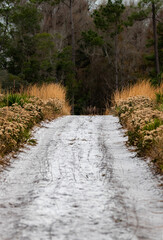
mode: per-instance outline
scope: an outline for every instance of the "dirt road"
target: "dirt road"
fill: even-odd
[[[43,126],[35,131],[34,136],[38,141],[37,146],[31,146],[23,152],[19,153],[17,159],[13,159],[9,167],[0,174],[0,240],[135,240],[139,239],[144,240],[163,240],[163,195],[158,177],[154,176],[150,170],[147,163],[141,159],[136,157],[135,153],[128,150],[125,145],[126,139],[124,136],[124,131],[118,122],[118,118],[111,116],[69,116],[55,120],[50,123],[43,124]]]

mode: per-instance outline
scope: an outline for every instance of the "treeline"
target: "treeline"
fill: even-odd
[[[97,4],[95,0],[16,0],[0,0],[0,82],[2,89],[9,89],[16,91],[31,84],[47,82],[63,83],[67,88],[68,92],[68,97],[71,102],[76,114],[85,113],[88,106],[96,106],[97,109],[104,109],[106,102],[110,101],[113,91],[124,87],[136,82],[139,78],[150,78],[153,84],[160,84],[163,68],[163,13],[161,0],[143,0],[136,2],[125,3],[121,0],[107,0]]]

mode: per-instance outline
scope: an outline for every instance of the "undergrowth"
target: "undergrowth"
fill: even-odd
[[[151,131],[158,128],[159,126],[163,125],[163,121],[157,118],[154,118],[152,123],[150,122],[143,127],[143,130]]]
[[[6,95],[0,94],[0,162],[3,163],[2,157],[6,154],[14,150],[17,150],[22,143],[27,142],[31,145],[36,145],[36,140],[31,138],[31,128],[35,125],[41,121],[45,119],[51,120],[59,116],[65,115],[69,115],[71,108],[66,100],[66,92],[65,88],[60,85],[56,84],[48,84],[50,85],[37,86],[35,85],[30,87],[22,93],[7,93]]]
[[[8,95],[7,93],[1,101],[1,106],[11,106],[16,103],[22,107],[23,107],[24,104],[29,102],[29,96],[25,95],[26,94],[13,93],[9,93]]]
[[[121,122],[128,130],[128,136],[129,144],[136,146],[139,154],[142,155],[149,156],[154,163],[158,170],[163,173],[163,84],[159,87],[155,88],[151,86],[149,82],[143,81],[120,91],[114,94],[114,110],[119,117]]]
[[[113,98],[114,102],[116,103],[118,101],[123,99],[124,100],[130,97],[139,96],[149,97],[150,99],[155,100],[156,98],[156,94],[158,100],[162,99],[163,89],[163,82],[159,87],[155,87],[151,85],[149,81],[145,80],[141,80],[143,81],[140,81],[135,84],[128,87],[124,88],[120,91],[119,90],[114,93]]]
[[[163,111],[163,89],[161,94],[161,92],[157,93],[156,94],[157,109],[161,111]]]
[[[53,100],[55,100],[56,103],[57,99],[62,105],[62,109],[63,115],[69,115],[71,111],[71,106],[70,106],[68,101],[66,98],[66,88],[60,84],[58,84],[52,83],[48,84],[45,83],[41,85],[37,85],[37,84],[29,86],[28,89],[26,89],[24,93],[28,95],[29,96],[34,96],[38,98],[43,100],[44,102],[48,102],[54,106]],[[48,111],[45,113],[47,118],[49,118],[49,116],[47,116],[52,114]],[[50,99],[51,101],[48,100]]]

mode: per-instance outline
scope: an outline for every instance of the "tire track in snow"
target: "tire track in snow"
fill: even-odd
[[[162,198],[162,189],[158,186],[159,180],[151,172],[146,162],[136,157],[134,153],[130,152],[127,148],[125,144],[126,139],[117,118],[110,116],[67,116],[46,124],[35,132],[34,137],[38,139],[38,145],[30,147],[19,154],[17,159],[13,159],[10,166],[0,175],[0,240],[7,240],[89,240],[135,240],[139,239],[154,240],[162,240],[163,229],[162,210],[163,205]]]

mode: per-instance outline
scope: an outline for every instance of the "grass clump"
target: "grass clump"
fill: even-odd
[[[12,93],[5,95],[1,102],[2,106],[11,106],[16,103],[22,107],[23,107],[24,104],[29,102],[29,98],[28,96],[24,94],[15,93]]]
[[[156,93],[156,102],[159,103],[163,104],[163,93]]]
[[[156,94],[157,109],[163,112],[163,89],[161,94],[161,92],[157,93]]]
[[[144,126],[143,129],[144,130],[152,131],[152,130],[156,129],[160,126],[163,125],[163,121],[157,118],[154,118],[152,124],[151,122]]]
[[[44,102],[45,107],[44,108],[44,113],[48,119],[52,117],[53,117],[54,113],[58,113],[62,111],[62,114],[65,115],[69,115],[71,111],[71,107],[69,104],[69,103],[66,98],[66,88],[60,84],[51,83],[49,84],[45,84],[45,83],[41,85],[35,85],[37,84],[28,87],[28,88],[25,92],[28,96],[32,96],[36,97],[40,99]],[[52,107],[53,105],[53,109],[52,111]]]
[[[33,103],[25,103],[22,108],[22,106],[17,103],[12,104],[12,106],[7,106],[0,109],[0,156],[2,157],[7,153],[11,152],[13,150],[17,150],[20,144],[29,140],[31,136],[30,133],[30,129],[36,124],[42,120],[43,120],[42,108],[38,103],[36,98],[35,100],[35,105],[33,101]]]
[[[50,85],[36,86],[36,85],[29,87],[23,94],[17,93],[12,93],[4,95],[0,94],[0,148],[0,162],[2,163],[3,156],[13,150],[17,150],[21,143],[27,142],[31,145],[36,145],[36,139],[31,139],[31,135],[30,131],[32,127],[41,121],[45,119],[51,120],[59,116],[71,114],[70,113],[71,108],[66,100],[66,92],[65,88],[60,85],[56,84],[48,84]]]
[[[144,80],[137,82],[137,83],[126,88],[124,88],[120,91],[116,91],[113,96],[115,103],[122,99],[124,100],[130,97],[141,96],[143,96],[151,99],[154,100],[156,99],[156,94],[158,94],[159,95],[163,88],[163,84],[162,83],[160,87],[153,87],[150,83],[150,82],[146,80]]]
[[[65,101],[66,97],[66,91],[65,87],[59,84],[49,83],[51,84],[45,84],[45,83],[41,85],[35,85],[37,84],[28,87],[28,90],[27,88],[26,93],[30,96],[34,96],[39,98],[43,100],[52,99],[57,99],[63,101]]]
[[[149,82],[144,81],[136,84],[135,85],[114,94],[114,110],[118,115],[122,124],[128,129],[129,144],[136,146],[138,150],[139,154],[149,156],[156,166],[159,171],[163,173],[163,168],[162,170],[163,162],[163,114],[162,110],[163,102],[163,84],[157,88],[152,87]]]

